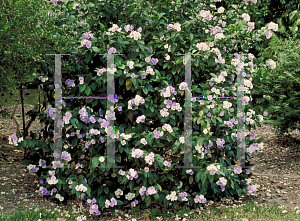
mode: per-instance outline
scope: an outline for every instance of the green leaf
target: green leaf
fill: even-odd
[[[133,181],[130,181],[129,184],[129,188],[132,189],[133,187]]]
[[[159,71],[155,69],[155,72],[158,77],[161,78],[161,75]]]
[[[205,182],[207,178],[207,176],[205,172],[204,172],[202,173],[201,174],[201,182],[204,183],[205,183]]]
[[[91,61],[92,55],[90,51],[87,51],[85,55],[85,62],[88,63],[89,63],[90,59]]]
[[[91,88],[88,86],[86,86],[85,91],[86,95],[90,95],[91,93]]]
[[[109,189],[110,188],[106,187],[105,186],[104,191],[107,195],[109,193]]]
[[[159,188],[160,191],[162,191],[162,187],[158,184],[156,184]]]
[[[214,175],[208,175],[208,176],[210,183],[213,183],[214,179]]]
[[[61,190],[61,183],[57,183],[58,190]]]
[[[71,118],[70,121],[73,127],[74,125],[74,127],[78,124],[78,120],[75,118]]]
[[[154,194],[154,198],[157,200],[159,200],[160,197],[159,194]]]
[[[85,79],[85,83],[89,84],[88,83],[92,80],[92,74],[90,73]]]
[[[241,197],[242,193],[242,190],[241,189],[237,189],[238,196]]]
[[[234,188],[234,184],[233,180],[230,180],[230,185],[233,190]]]
[[[146,206],[149,206],[151,201],[151,197],[149,195],[148,197],[147,195],[146,199],[145,203],[146,201]]]
[[[196,174],[195,181],[196,179],[196,183],[198,183],[200,179],[201,173],[201,171],[200,171]]]
[[[172,174],[167,174],[167,177],[171,180],[173,181],[174,179]]]
[[[194,36],[191,32],[190,35],[190,40],[192,41]]]
[[[92,160],[92,168],[96,168],[99,164],[100,162],[98,157],[93,157]]]
[[[76,138],[72,140],[72,145],[73,147],[77,146],[77,140],[78,142],[77,138]]]
[[[189,184],[192,184],[193,182],[193,176],[190,176],[189,179]]]
[[[132,123],[133,119],[133,115],[132,111],[129,111],[128,114],[128,118]]]
[[[96,47],[92,47],[93,51],[97,53],[100,53],[100,49]]]
[[[86,86],[87,85],[83,84],[81,85],[80,86],[79,91],[82,92],[85,90]]]
[[[164,70],[168,65],[168,63],[164,63],[163,68]]]
[[[144,86],[143,91],[147,96],[148,92],[147,87],[146,89]]]

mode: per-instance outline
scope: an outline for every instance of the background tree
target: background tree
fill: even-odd
[[[38,30],[40,26],[36,24],[44,24],[48,22],[48,13],[53,10],[53,3],[49,1],[27,0],[19,0],[15,1],[9,0],[1,0],[0,11],[0,55],[2,59],[0,59],[0,92],[9,91],[20,95],[22,103],[23,131],[26,127],[26,134],[32,122],[32,119],[25,125],[23,98],[20,92],[21,87],[26,86],[28,82],[33,82],[38,76],[38,72],[45,68],[42,63],[45,63],[46,54],[52,53],[56,46],[55,41],[48,34],[50,30],[44,30],[44,35],[42,36]],[[14,111],[11,117],[16,121],[18,130],[20,126],[14,114],[19,101],[18,99],[15,106]]]

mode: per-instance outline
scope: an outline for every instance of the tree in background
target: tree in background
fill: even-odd
[[[33,82],[38,76],[38,72],[45,68],[44,64],[46,58],[46,54],[51,54],[59,46],[54,43],[58,41],[54,37],[49,35],[50,30],[43,30],[43,36],[39,30],[41,26],[40,24],[51,23],[51,19],[49,17],[49,12],[53,11],[53,3],[50,1],[28,0],[19,0],[15,1],[9,0],[1,0],[0,13],[0,57],[3,59],[0,59],[0,92],[9,91],[20,94],[22,105],[23,129],[27,133],[30,126],[34,119],[33,117],[25,127],[23,96],[19,90],[24,86],[26,82]],[[14,110],[11,116],[15,121],[17,125],[17,132],[20,128],[20,125],[17,119],[14,115],[19,101],[17,100]]]

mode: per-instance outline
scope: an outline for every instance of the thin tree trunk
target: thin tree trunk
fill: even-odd
[[[23,88],[22,90],[23,86],[23,81],[21,84],[21,96],[22,110],[23,126],[23,139],[25,139],[27,135],[26,133],[25,120],[24,111],[24,107],[23,92]],[[26,145],[24,148],[24,159],[26,155]]]
[[[17,125],[16,135],[17,135],[17,131],[21,130],[20,129],[20,124],[15,115],[16,110],[17,110],[19,98],[18,99],[16,102],[13,113],[11,114],[10,119],[14,119],[14,120]]]

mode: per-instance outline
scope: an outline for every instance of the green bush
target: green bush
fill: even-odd
[[[259,55],[263,57],[268,57],[272,59],[276,62],[276,68],[270,71],[270,76],[266,77],[270,82],[265,82],[262,84],[255,85],[255,94],[260,94],[264,96],[259,105],[268,108],[269,117],[265,122],[274,126],[276,135],[281,136],[290,129],[295,129],[299,128],[298,121],[299,123],[300,111],[300,68],[299,64],[300,54],[300,39],[293,39],[291,38],[284,40],[274,37],[269,43],[269,47],[264,50]]]
[[[107,157],[107,152],[104,138],[101,134],[107,133],[107,126],[104,121],[109,114],[107,109],[104,119],[97,117],[100,110],[106,110],[107,100],[69,100],[63,103],[62,110],[64,125],[62,130],[64,154],[63,164],[72,167],[68,169],[57,167],[47,173],[44,165],[54,165],[54,122],[55,92],[53,72],[54,59],[45,66],[45,74],[34,82],[43,85],[43,89],[47,94],[49,107],[44,113],[28,112],[30,116],[39,118],[45,125],[42,138],[36,134],[31,133],[32,138],[19,143],[18,148],[28,145],[30,150],[28,159],[23,161],[31,172],[36,172],[43,182],[40,194],[64,202],[68,199],[84,195],[91,209],[91,214],[98,215],[97,210],[99,204],[99,211],[104,209],[113,197],[118,206],[108,206],[113,214],[121,205],[142,206],[157,202],[163,203],[166,207],[172,205],[176,208],[185,199],[191,207],[198,207],[196,195],[206,197],[202,201],[219,199],[229,195],[237,198],[250,191],[255,193],[255,187],[246,181],[252,175],[250,170],[229,168],[235,165],[237,148],[234,144],[236,140],[235,118],[231,114],[238,115],[233,100],[210,99],[215,92],[221,96],[235,96],[236,84],[230,85],[235,81],[236,73],[241,67],[238,60],[231,55],[238,51],[237,43],[245,53],[259,40],[266,39],[265,32],[253,31],[249,34],[247,22],[233,12],[252,14],[250,9],[255,8],[252,2],[243,2],[239,5],[233,5],[226,9],[226,14],[220,13],[226,24],[223,30],[227,37],[223,38],[215,27],[218,21],[207,18],[206,9],[215,16],[219,15],[207,0],[206,5],[200,5],[200,1],[183,3],[167,1],[157,3],[153,1],[125,1],[126,8],[117,1],[108,2],[88,1],[74,9],[74,0],[65,1],[57,4],[54,8],[59,15],[53,17],[61,28],[61,32],[55,33],[57,40],[66,42],[66,32],[70,36],[76,31],[78,36],[61,48],[60,54],[75,53],[77,61],[68,65],[70,72],[62,75],[62,95],[67,96],[106,96],[107,67],[107,56],[98,55],[106,53],[113,47],[117,49],[116,53],[125,55],[114,57],[116,70],[114,74],[117,97],[112,96],[107,99],[115,99],[114,108],[122,113],[115,116],[117,126],[115,159],[119,166],[124,166],[125,171],[110,167],[112,162]],[[174,168],[184,162],[183,156],[171,158],[171,162],[161,157],[170,149],[175,156],[186,149],[183,143],[184,115],[181,111],[185,105],[185,93],[189,92],[183,88],[185,80],[183,58],[174,53],[197,53],[201,54],[192,56],[193,84],[192,89],[193,97],[205,96],[208,100],[193,101],[192,115],[193,125],[191,146],[195,147],[188,158],[192,165],[201,168]],[[267,75],[266,66],[261,58],[253,58],[253,70],[250,55],[245,58],[248,63],[244,68],[246,74],[245,87],[248,94],[252,88],[251,81]],[[253,112],[249,106],[249,96],[247,100],[243,101],[248,120],[245,127],[249,130],[260,125],[263,119],[261,112]],[[254,166],[250,163],[251,153],[256,154],[257,146],[264,138],[257,140],[247,135],[245,139],[246,151],[245,156],[246,166]],[[141,39],[133,39],[130,33],[138,36],[138,32],[125,31],[125,25],[132,25],[143,34]],[[174,114],[167,105],[171,101],[178,102],[179,106]],[[129,108],[129,103],[139,100],[138,110],[134,111],[136,107]],[[113,32],[114,24],[119,26],[121,31],[115,31],[111,36],[107,31]],[[139,158],[133,154],[138,148],[144,157]],[[90,46],[85,42],[89,31],[94,36],[89,38]],[[165,118],[161,110],[166,110],[170,115]],[[107,159],[108,168],[99,168],[106,165],[102,159]],[[133,198],[123,197],[129,193],[133,193]],[[74,79],[74,85],[66,86],[69,82]],[[125,193],[118,198],[116,191]],[[206,46],[200,51],[198,43]],[[131,179],[129,172],[138,175]],[[77,187],[86,188],[83,194]],[[144,114],[145,122],[138,122]],[[214,50],[206,50],[205,47],[214,47]],[[100,132],[100,140],[96,132],[96,128]],[[151,153],[155,153],[151,164]],[[153,69],[146,72],[148,65]],[[210,28],[214,34],[208,35]],[[165,94],[168,89],[171,96]],[[130,61],[135,62],[131,68]],[[79,145],[80,141],[84,142],[83,146]],[[140,79],[144,74],[147,78]],[[140,139],[145,138],[146,144]],[[47,76],[48,80],[41,82]],[[208,46],[211,41],[214,45]],[[172,196],[174,192],[179,195]],[[170,28],[175,23],[179,24]],[[83,82],[79,82],[83,76]]]

